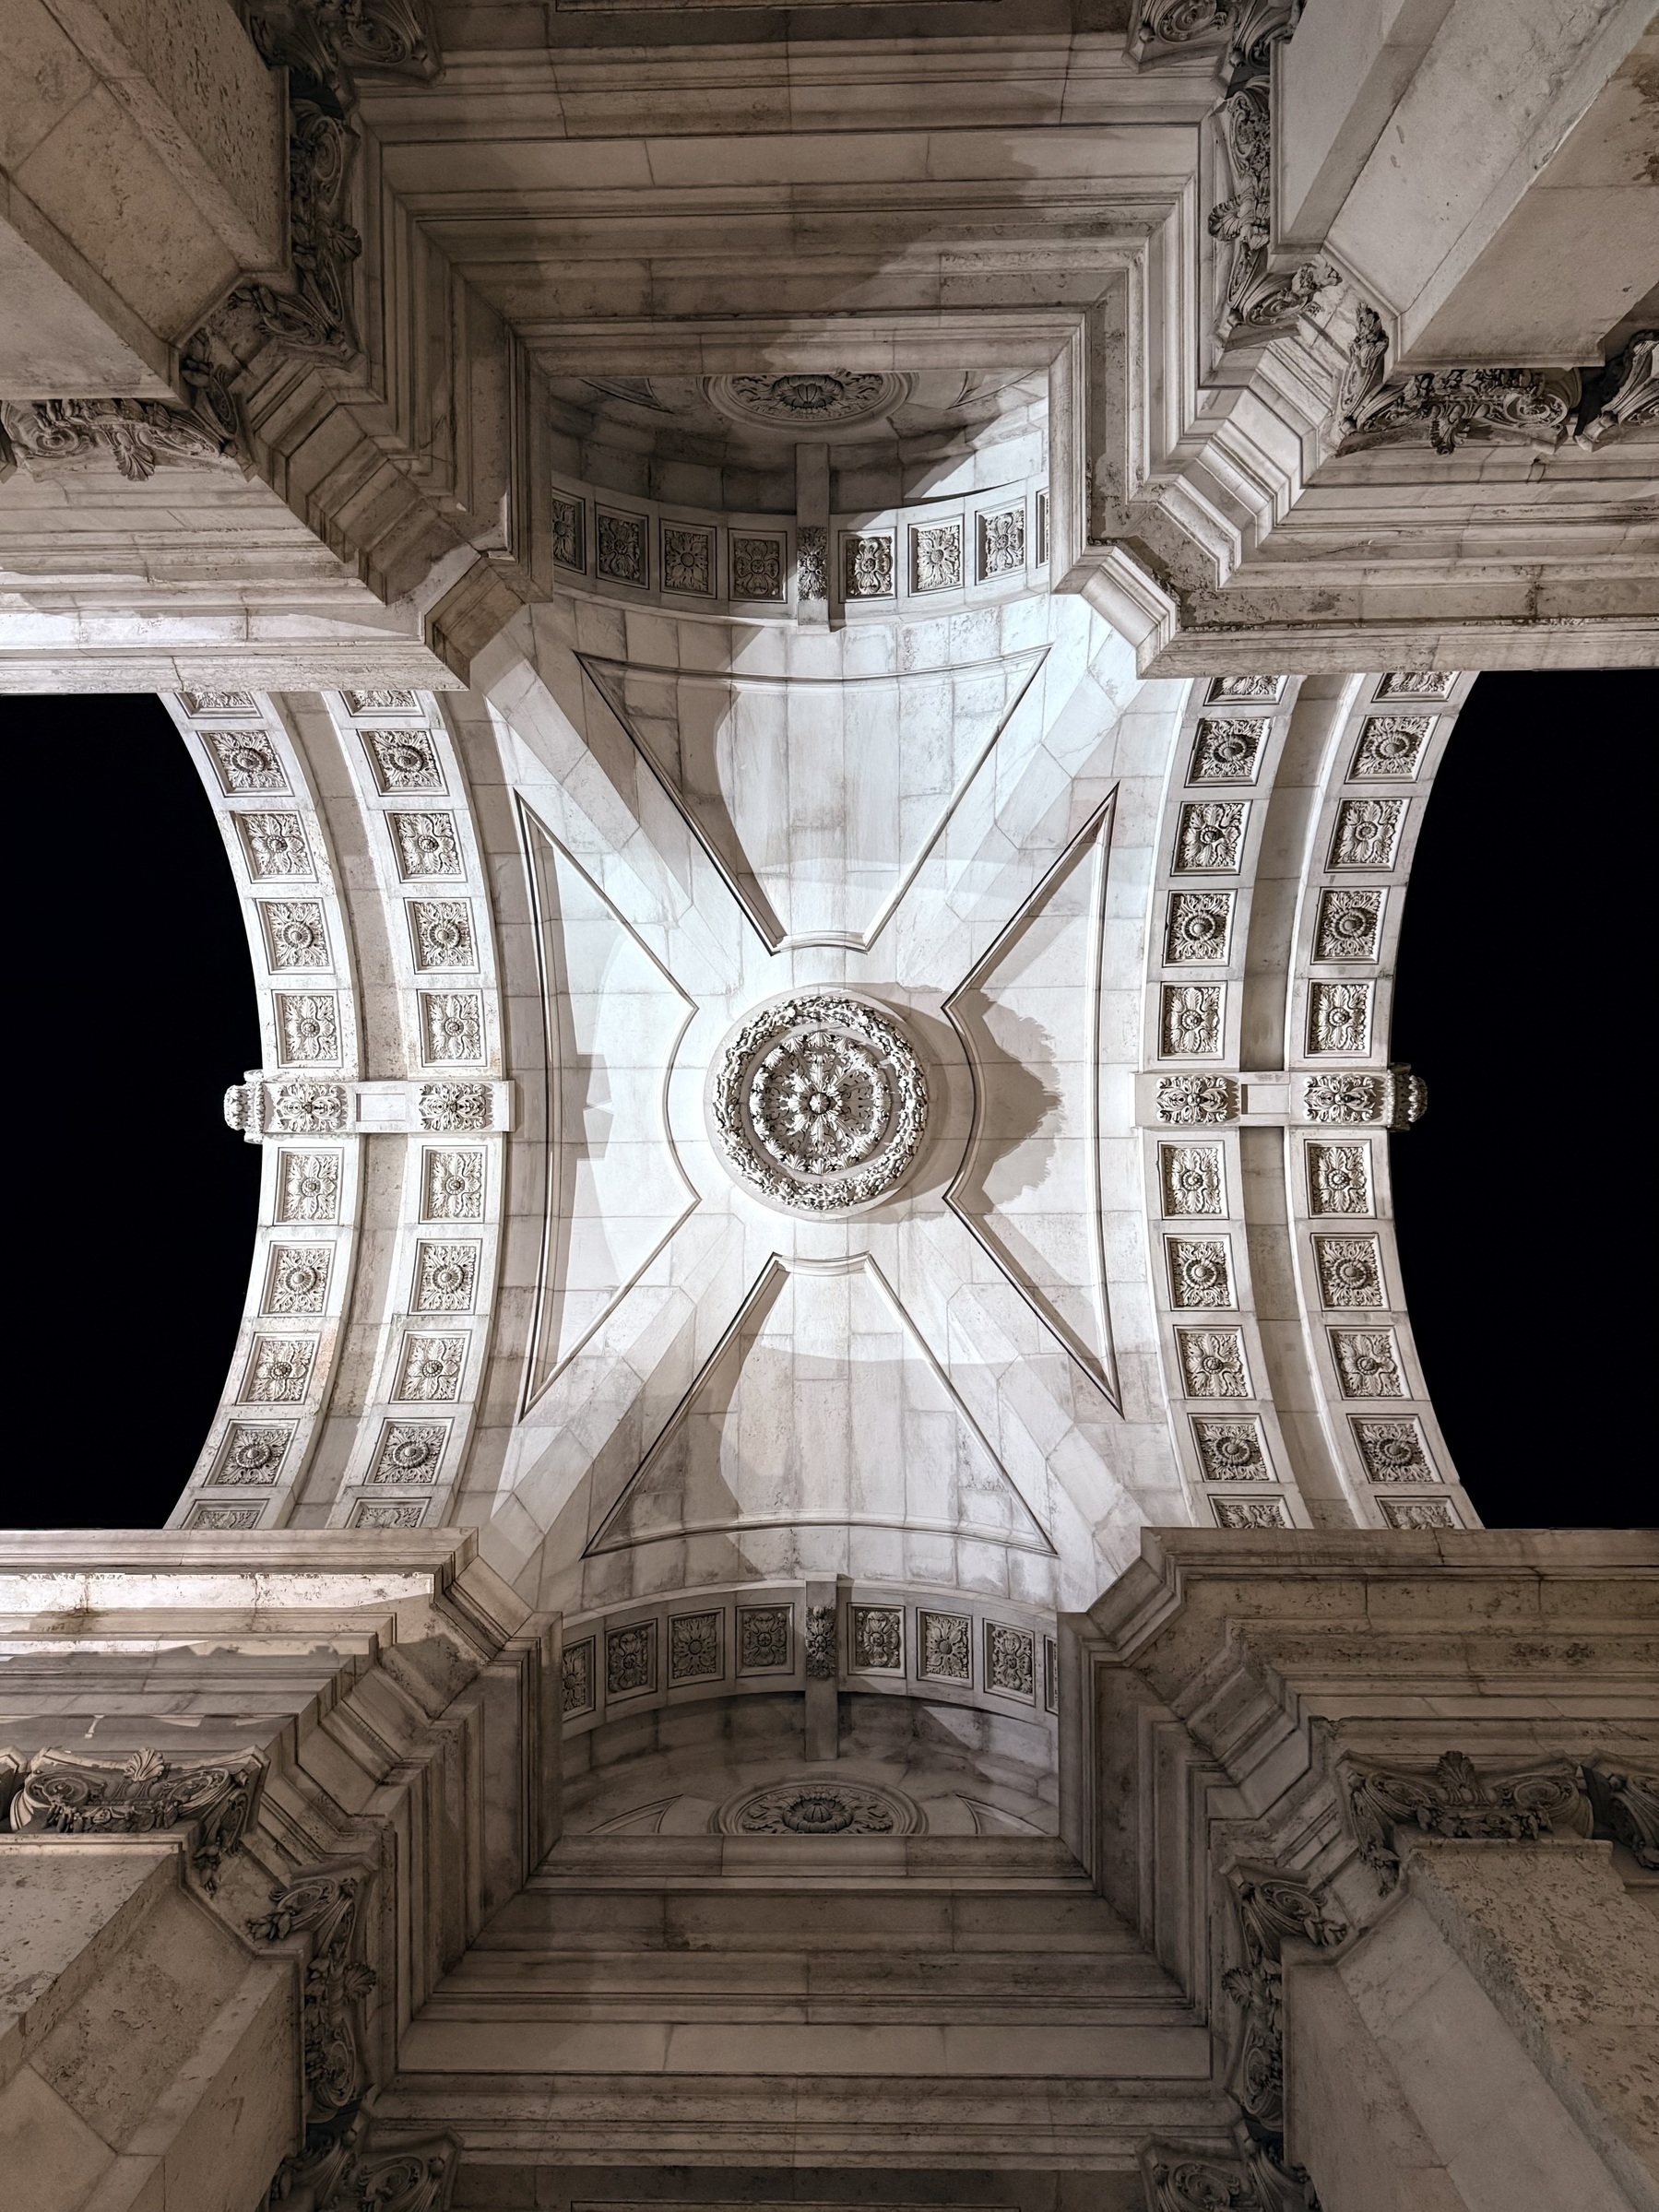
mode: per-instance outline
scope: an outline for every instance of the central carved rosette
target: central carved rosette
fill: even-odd
[[[809,993],[775,1004],[745,1021],[729,1038],[713,1074],[709,1116],[717,1143],[732,1170],[771,1201],[797,1210],[825,1213],[874,1203],[895,1188],[913,1162],[925,1133],[928,1107],[927,1081],[916,1051],[894,1018],[860,1000],[833,991]]]

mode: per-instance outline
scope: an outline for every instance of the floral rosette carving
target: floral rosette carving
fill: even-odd
[[[769,1201],[796,1212],[839,1212],[875,1203],[895,1189],[914,1163],[926,1132],[929,1101],[926,1076],[918,1055],[894,1018],[859,1000],[825,990],[788,999],[751,1017],[729,1038],[711,1080],[709,1115],[717,1146],[735,1174]]]
[[[487,1083],[439,1083],[422,1085],[418,1101],[421,1126],[432,1130],[481,1130],[489,1128],[492,1117],[492,1097]]]
[[[898,1792],[873,1785],[805,1779],[754,1790],[725,1804],[717,1819],[720,1833],[745,1836],[792,1836],[809,1838],[895,1836],[916,1832],[920,1824],[914,1804]]]
[[[337,1083],[287,1082],[274,1090],[271,1114],[278,1127],[285,1131],[302,1134],[340,1132],[347,1126],[348,1109],[345,1089]]]

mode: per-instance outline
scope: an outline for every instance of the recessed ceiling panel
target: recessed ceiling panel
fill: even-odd
[[[946,1200],[1066,1349],[1115,1402],[1117,1397],[1106,1295],[1098,1158],[1101,967],[1107,867],[1113,809],[1109,801],[1094,815],[945,1006],[967,1050],[976,1093],[975,1121],[966,1153]]]
[[[589,1555],[698,1533],[831,1525],[896,1528],[1049,1554],[1050,1544],[873,1260],[864,1256],[841,1263],[767,1262],[727,1334],[693,1384],[587,1549]]]
[[[590,1335],[698,1202],[669,1136],[663,1098],[670,1067],[695,1006],[571,854],[527,810],[523,816],[532,866],[548,1025],[550,1132],[549,1245],[533,1352],[531,1396],[539,1392]]]
[[[1047,649],[1040,647],[992,660],[887,675],[809,679],[697,673],[581,656],[582,666],[674,798],[770,949],[826,945],[868,951],[892,914],[1039,668]]]

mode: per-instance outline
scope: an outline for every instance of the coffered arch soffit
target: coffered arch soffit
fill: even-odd
[[[1412,1104],[1386,1059],[1388,976],[1415,821],[1465,681],[1428,677],[1139,682],[1127,645],[1078,600],[1031,595],[967,623],[864,625],[811,636],[563,600],[525,614],[487,651],[472,694],[182,695],[177,715],[224,816],[271,1013],[267,1057],[237,1102],[267,1155],[266,1215],[243,1342],[181,1522],[480,1521],[503,1565],[548,1601],[588,1611],[658,1588],[839,1573],[978,1589],[1023,1604],[1082,1603],[1155,1521],[1469,1520],[1416,1376],[1389,1231],[1385,1131]],[[709,1118],[710,1070],[756,1007],[853,995],[898,1024],[925,1072],[925,1127],[893,1189],[850,1212],[772,1203],[734,1171]],[[340,1041],[326,1070],[291,1068],[293,990],[281,931],[290,905],[326,938]],[[252,764],[297,793],[315,891],[256,875],[272,792],[231,787]],[[810,1051],[786,1075],[829,1085],[820,1124],[846,1140],[869,1059],[857,1038],[826,1079]],[[339,1177],[326,1231],[293,1224],[299,1140]],[[766,934],[755,924],[754,884],[780,915],[857,925]],[[305,1378],[295,1414],[270,1345],[297,1345]],[[327,1246],[321,1307],[281,1288],[314,1265]]]

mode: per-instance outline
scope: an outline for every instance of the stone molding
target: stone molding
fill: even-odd
[[[1131,1834],[1104,1801],[1071,1796],[1064,1812],[1068,1838],[1166,1957],[1202,1974],[1204,1863],[1191,1860],[1185,1899],[1149,1912],[1133,1871],[1191,1784],[1225,1791],[1235,1812],[1211,1815],[1210,1838],[1240,1868],[1267,1864],[1318,1893],[1323,1910],[1357,1928],[1369,1924],[1389,1892],[1392,1830],[1436,1821],[1524,1840],[1554,1821],[1571,1838],[1590,1829],[1583,1770],[1651,1773],[1659,1724],[1651,1662],[1659,1650],[1659,1544],[1640,1532],[1467,1532],[1447,1529],[1422,1532],[1145,1531],[1141,1557],[1085,1617],[1061,1616],[1062,1679],[1074,1682],[1062,1709],[1070,1775],[1092,1771],[1087,1748],[1104,1727],[1142,1728],[1132,1765],[1142,1771],[1149,1824]],[[1317,1618],[1296,1592],[1321,1590]]]
[[[1229,2083],[1270,2155],[1283,2070],[1280,1947],[1290,1941],[1323,1951],[1357,1939],[1392,1908],[1397,1866],[1419,1851],[1538,1849],[1537,1838],[1587,1851],[1589,1771],[1651,1772],[1659,1741],[1659,1544],[1638,1532],[1217,1533],[1146,1531],[1141,1558],[1084,1619],[1063,1619],[1062,1832],[1195,2003],[1203,2004],[1231,2052]],[[1255,2205],[1250,2171],[1222,2160],[1212,2203]],[[1552,2061],[1573,2109],[1592,2095]],[[1145,2154],[1173,2166],[1167,2146]]]
[[[308,2185],[328,2212],[382,2204],[435,2212],[453,2182],[454,2146],[374,2119],[377,2088],[391,2080],[401,2028],[486,1919],[517,1891],[554,1839],[558,1825],[557,1619],[531,1613],[480,1559],[474,1534],[288,1531],[245,1535],[192,1532],[10,1533],[0,1547],[0,1613],[15,1661],[49,1687],[38,1715],[19,1676],[11,1692],[11,1761],[50,1769],[28,1735],[62,1737],[77,1714],[102,1712],[100,1740],[138,1734],[162,1750],[139,1753],[140,1828],[153,1833],[154,1779],[165,1789],[219,1768],[255,1772],[237,1850],[225,1844],[207,1904],[244,1948],[291,1958],[300,1995],[306,2129],[276,2178],[281,2195]],[[258,1697],[261,1742],[234,1757],[213,1743],[252,1693]],[[145,1674],[143,1658],[168,1651],[168,1668]],[[172,1734],[186,1736],[190,1762],[175,1757]],[[220,1835],[207,1814],[201,1840]]]

